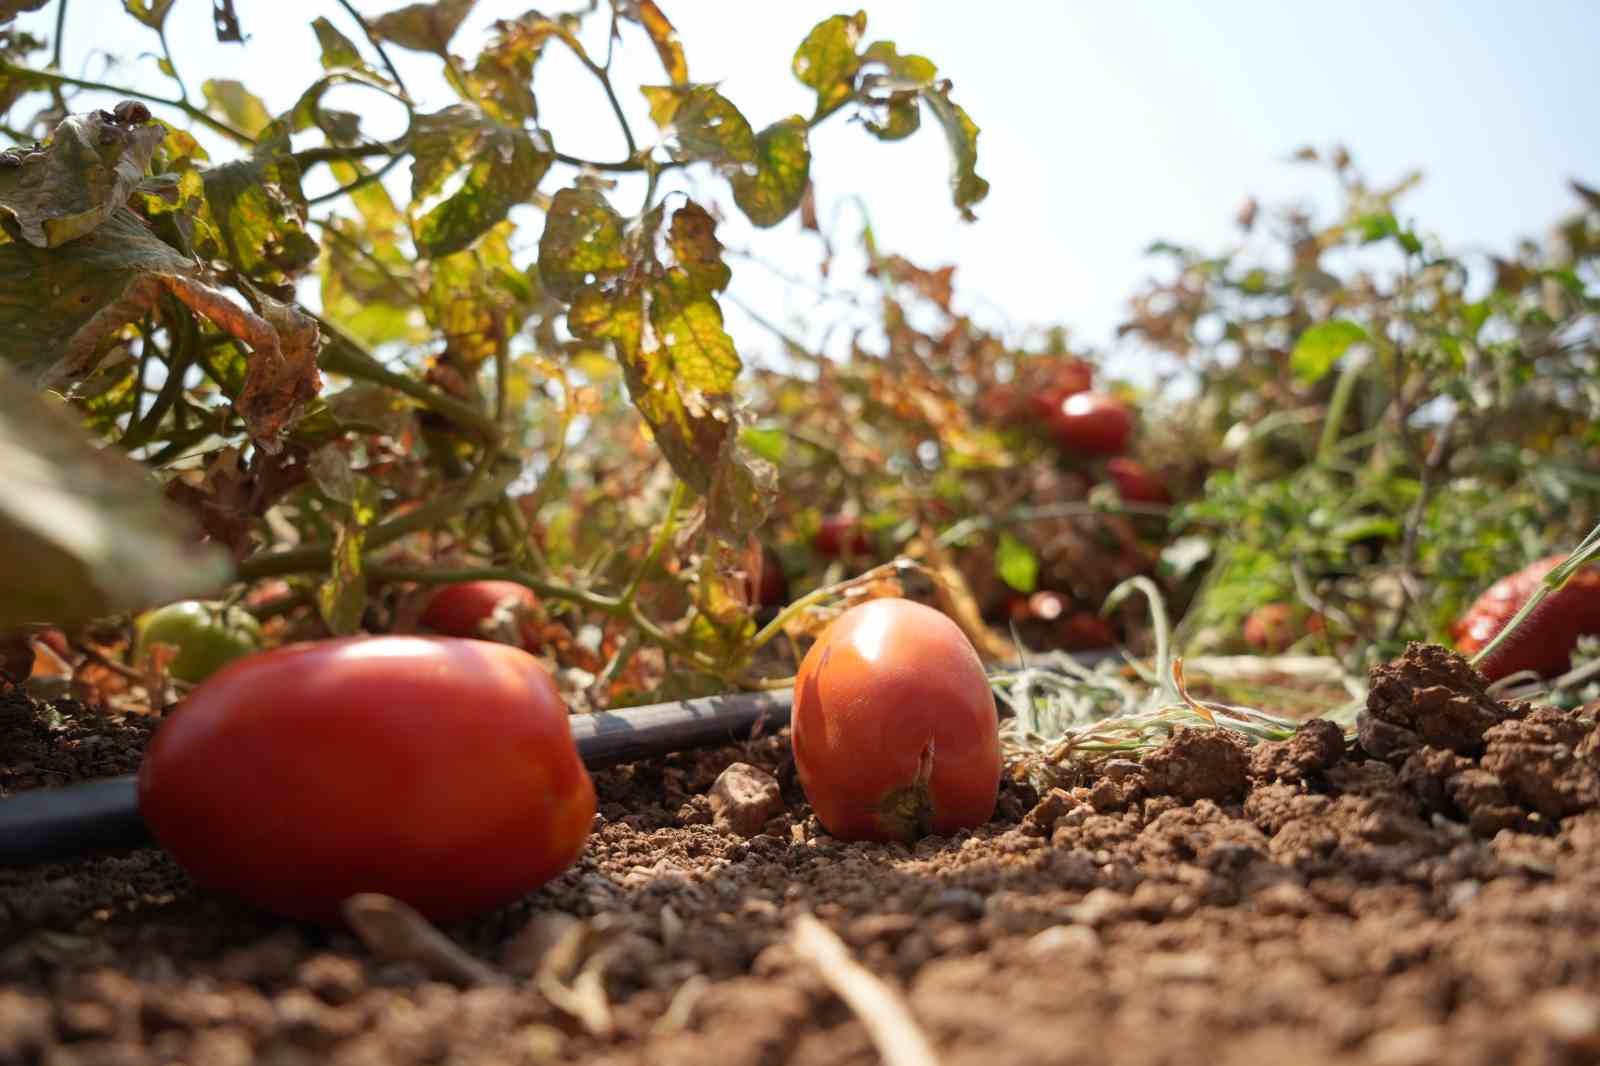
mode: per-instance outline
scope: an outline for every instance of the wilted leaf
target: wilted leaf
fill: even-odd
[[[902,139],[917,131],[920,126],[919,92],[932,85],[937,75],[936,66],[923,56],[912,54],[900,55],[892,42],[880,41],[873,44],[862,53],[863,63],[883,66],[885,72],[877,77],[880,90],[888,94],[884,102],[885,116],[883,120],[868,119],[865,123],[869,131],[882,140],[889,141]]]
[[[1295,376],[1304,384],[1312,384],[1324,377],[1352,345],[1370,339],[1367,331],[1356,323],[1344,320],[1334,320],[1321,323],[1310,328],[1300,338],[1290,356],[1290,367]]]
[[[227,79],[211,79],[203,83],[202,92],[207,102],[207,110],[227,120],[229,124],[254,139],[271,123],[271,117],[264,104],[239,81]]]
[[[710,293],[725,289],[731,280],[731,272],[722,259],[723,247],[715,236],[715,222],[707,211],[691,200],[674,214],[669,228],[668,243],[680,268],[693,287]]]
[[[59,405],[38,395],[0,365],[0,469],[6,489],[0,501],[0,631],[35,622],[74,623],[181,598],[214,594],[231,578],[230,562],[222,553],[200,546],[185,514],[162,498],[159,487],[143,467],[95,444]]]
[[[318,253],[317,242],[306,231],[306,203],[300,187],[299,165],[289,156],[239,160],[203,171],[206,204],[219,246],[213,248],[209,242],[199,242],[196,251],[207,258],[225,258],[239,271],[258,280],[280,283],[291,280],[314,261]]]
[[[817,113],[822,113],[838,106],[852,94],[859,63],[856,48],[867,22],[865,11],[858,11],[854,16],[836,15],[822,21],[811,30],[795,53],[791,66],[797,78],[817,92]]]
[[[661,451],[684,483],[708,497],[708,525],[721,535],[742,537],[763,514],[772,478],[739,445],[731,395],[741,364],[712,292],[726,282],[727,272],[716,253],[719,249],[705,211],[692,203],[675,213],[668,237],[679,265],[664,269],[651,258],[638,263],[613,286],[589,285],[579,292],[568,315],[568,325],[579,338],[613,342],[633,403],[649,426]],[[648,232],[639,235],[640,247],[650,248],[654,236]]]
[[[355,144],[360,138],[360,115],[336,109],[327,109],[322,106],[322,98],[330,87],[342,83],[349,83],[349,74],[342,72],[322,77],[304,92],[289,113],[288,122],[290,129],[295,132],[313,128],[321,130],[333,144]],[[258,151],[257,155],[266,155]]]
[[[1026,544],[1008,532],[1002,532],[999,538],[996,553],[996,572],[1008,586],[1021,593],[1030,593],[1035,590],[1039,564],[1036,556]]]
[[[612,280],[627,268],[629,260],[623,245],[623,220],[599,191],[580,186],[558,190],[547,213],[546,226],[539,243],[539,273],[543,286],[559,299],[570,302],[585,285]]]
[[[23,12],[39,10],[52,0],[0,0],[0,23],[14,18],[19,14]]]
[[[49,144],[41,151],[12,150],[0,158],[0,190],[0,220],[15,237],[41,248],[53,248],[91,232],[125,201],[143,177],[155,152],[165,138],[165,128],[157,124],[134,125],[108,119],[108,112],[69,116],[58,125]]]
[[[989,193],[989,183],[976,173],[978,128],[963,109],[949,99],[948,92],[942,88],[924,90],[923,98],[939,120],[945,131],[952,159],[951,184],[953,200],[964,219],[971,221],[975,219],[971,206],[983,200]]]
[[[373,35],[409,49],[441,55],[445,54],[451,39],[474,5],[474,0],[438,0],[431,3],[415,3],[377,16],[369,22]]]
[[[760,132],[755,139],[756,158],[754,175],[743,169],[735,170],[730,179],[736,203],[752,222],[763,227],[775,225],[798,207],[806,189],[809,175],[810,154],[807,125],[804,119],[797,115],[776,122]]]
[[[638,20],[651,39],[666,73],[674,85],[685,85],[688,80],[687,64],[683,48],[677,32],[671,23],[653,0],[639,0],[635,8]]]
[[[496,36],[480,53],[472,69],[466,72],[463,97],[481,106],[490,116],[503,123],[519,126],[537,118],[537,105],[532,89],[533,72],[546,42],[553,37],[560,37],[581,56],[584,52],[568,24],[531,11],[515,20],[502,20],[495,24]]]
[[[376,517],[379,493],[375,483],[368,478],[357,478],[352,486],[348,512],[336,532],[332,557],[333,568],[329,577],[317,589],[317,605],[324,622],[335,636],[350,635],[359,631],[367,600],[363,559],[366,531]]]
[[[48,251],[20,241],[0,245],[0,330],[6,338],[4,357],[38,385],[61,385],[83,377],[96,366],[102,353],[100,343],[110,332],[141,314],[149,306],[135,300],[124,317],[116,308],[144,280],[156,274],[192,274],[198,265],[155,237],[130,209],[121,208],[91,234]]]
[[[475,109],[460,105],[417,118],[413,138],[413,200],[418,202],[440,189],[449,176],[464,167],[466,172],[462,186],[413,225],[420,253],[429,257],[444,256],[465,248],[508,214],[512,206],[529,200],[554,159],[547,145],[525,131],[497,124]]]
[[[153,30],[161,31],[169,11],[175,0],[123,0],[123,5],[128,14]]]
[[[433,260],[428,267],[426,297],[422,307],[430,326],[445,338],[447,358],[471,368],[490,358],[516,334],[534,295],[525,275],[512,264],[508,239],[511,226],[509,222],[491,230],[470,249]]]
[[[675,159],[705,161],[721,165],[744,165],[752,163],[756,157],[755,136],[749,123],[733,104],[710,85],[699,85],[686,88],[647,86],[641,88],[649,102],[652,117],[662,129],[677,139],[672,153]]]
[[[1572,189],[1585,203],[1590,209],[1600,211],[1600,191],[1593,188],[1577,180],[1570,180],[1569,184]]]

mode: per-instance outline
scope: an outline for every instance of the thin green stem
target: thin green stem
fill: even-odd
[[[180,97],[186,104],[190,98],[185,84],[179,73],[169,47],[164,24],[158,30],[158,36],[170,74],[180,91]]]
[[[361,29],[379,56],[401,94],[409,98],[409,93],[398,70],[392,61],[382,42],[373,32],[363,16],[354,8],[348,0],[336,0],[339,4]]]
[[[58,71],[62,68],[64,52],[64,32],[67,7],[67,0],[59,0],[56,18],[51,66]],[[67,108],[60,84],[54,84],[51,88],[52,96],[58,109],[65,115]]]
[[[675,480],[662,523],[646,555],[632,576],[621,597],[622,601],[631,604],[636,598],[637,592],[647,576],[655,567],[675,531],[677,516],[686,495],[686,487],[681,480]]]
[[[1492,640],[1474,655],[1470,662],[1475,667],[1491,658],[1507,641],[1529,616],[1538,610],[1548,596],[1560,590],[1575,572],[1600,553],[1600,525],[1597,525],[1563,563],[1549,572],[1535,591]]]
[[[73,77],[50,71],[43,71],[31,68],[13,67],[16,73],[27,78],[35,78],[53,85],[66,85],[116,94],[128,98],[137,99],[176,109],[216,131],[246,146],[255,145],[255,139],[184,100],[175,100],[129,88],[92,80]]]

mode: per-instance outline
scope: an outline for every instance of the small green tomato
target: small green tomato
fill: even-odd
[[[228,662],[260,650],[262,634],[258,622],[249,612],[239,607],[224,608],[221,603],[204,601],[181,601],[144,613],[136,622],[135,662],[146,662],[154,644],[175,646],[177,654],[168,666],[168,672],[173,678],[192,683],[204,680]]]

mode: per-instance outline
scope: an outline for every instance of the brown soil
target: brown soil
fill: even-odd
[[[578,928],[566,971],[590,974],[554,988],[533,977],[468,988],[430,978],[417,964],[378,961],[353,936],[286,924],[192,890],[174,864],[154,850],[0,874],[0,1063],[383,1064],[846,1064],[878,1061],[867,1032],[789,945],[790,920],[808,910],[840,934],[862,964],[900,990],[945,1063],[1591,1063],[1600,1058],[1600,705],[1573,712],[1495,704],[1459,658],[1419,647],[1378,674],[1360,748],[1319,726],[1289,742],[1250,749],[1225,733],[1183,731],[1141,764],[1111,763],[1081,788],[1040,796],[1008,783],[995,821],[977,832],[907,846],[844,844],[822,834],[799,794],[782,738],[598,774],[602,808],[590,847],[576,868],[523,902],[448,933],[503,974],[527,973],[542,943]],[[100,718],[74,705],[47,710],[15,699],[0,706],[0,791],[130,771],[148,732],[144,720]],[[750,840],[714,828],[707,793],[721,769],[738,760],[775,774],[788,808]],[[610,1022],[568,1002],[587,979],[611,1006]]]

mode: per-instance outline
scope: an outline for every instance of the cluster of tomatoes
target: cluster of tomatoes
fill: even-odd
[[[596,791],[574,742],[566,704],[517,621],[538,607],[533,592],[515,583],[479,581],[446,586],[433,596],[422,616],[428,635],[354,636],[259,650],[259,631],[241,608],[195,603],[172,605],[139,620],[141,654],[166,646],[166,663],[199,682],[159,728],[140,767],[140,810],[154,836],[200,884],[294,919],[336,924],[342,901],[363,891],[394,895],[434,920],[454,921],[512,901],[569,868],[584,848],[596,814]],[[933,608],[904,599],[876,599],[846,612],[824,632],[803,661],[795,684],[793,747],[800,783],[827,831],[850,840],[904,840],[978,826],[992,817],[1001,771],[996,707],[980,658],[957,624]]]

